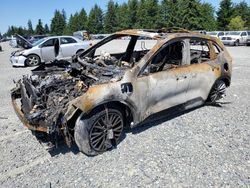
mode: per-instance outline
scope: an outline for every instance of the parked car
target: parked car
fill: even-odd
[[[250,45],[250,31],[229,31],[225,37],[224,35],[221,39],[223,43],[223,44],[228,45],[232,45],[236,46],[243,45]]]
[[[46,35],[32,35],[34,36],[30,36],[28,40],[30,43],[34,43],[39,40],[43,38],[49,37]]]
[[[83,31],[77,31],[73,33],[73,36],[83,41],[86,40],[90,40],[90,38],[89,33],[85,30],[81,30]]]
[[[9,37],[3,37],[0,41],[0,42],[4,42],[9,41],[12,39]]]
[[[105,38],[105,35],[103,34],[94,34],[92,35],[91,36],[91,40],[100,40]]]
[[[75,141],[80,151],[88,155],[96,155],[113,148],[118,144],[125,126],[135,127],[139,125],[146,119],[154,114],[170,108],[175,112],[180,109],[185,110],[202,105],[206,102],[216,104],[225,94],[226,88],[230,86],[232,67],[232,60],[227,50],[219,39],[205,35],[184,30],[170,32],[153,30],[149,31],[135,29],[117,32],[92,46],[82,53],[77,55],[73,62],[60,62],[56,61],[50,64],[41,65],[32,71],[32,76],[25,76],[16,83],[16,87],[11,92],[13,106],[20,120],[35,133],[42,132],[55,144],[59,137],[63,137],[69,147]],[[143,41],[137,39],[140,37],[151,38],[151,40]],[[118,40],[122,37],[129,37],[131,40]],[[20,107],[16,101],[21,99]],[[153,48],[148,47],[154,43]],[[141,46],[142,42],[147,44]]]
[[[27,40],[20,36],[18,36],[19,45],[21,45],[24,49],[16,51],[11,54],[10,60],[12,65],[15,66],[36,66],[40,64],[42,62],[46,62],[55,60],[56,56],[55,57],[54,47],[57,43],[60,46],[59,53],[60,58],[69,58],[78,53],[83,51],[92,45],[89,41],[84,42],[74,37],[70,36],[54,36],[43,38],[36,42],[32,44]]]
[[[207,32],[206,34],[213,37],[217,37],[217,38],[221,39],[221,36],[222,38],[225,34],[226,36],[226,32],[222,31],[210,31],[212,32]]]
[[[17,48],[18,46],[17,40],[15,36],[14,38],[13,35],[9,41],[9,45],[14,48]]]

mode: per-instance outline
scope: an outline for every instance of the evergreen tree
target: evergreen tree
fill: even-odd
[[[35,33],[39,35],[40,35],[44,34],[44,30],[42,21],[41,20],[40,18],[38,21],[38,24],[37,24]]]
[[[44,29],[45,34],[49,34],[50,32],[49,28],[47,24],[45,24]]]
[[[129,0],[126,8],[123,4],[124,15],[125,19],[124,21],[124,25],[129,28],[133,28],[136,24],[137,20],[137,13],[138,5],[139,5],[137,0]],[[127,11],[126,9],[127,7]]]
[[[135,26],[137,28],[147,28],[147,9],[145,0],[140,0],[138,7],[137,16],[137,20]]]
[[[205,3],[201,4],[201,11],[202,15],[200,25],[201,23],[201,29],[203,29],[209,31],[216,30],[217,26],[216,23],[214,7],[209,3]]]
[[[68,35],[72,35],[72,28],[71,30],[72,26],[73,15],[71,14],[69,18],[69,20],[65,28],[64,29],[63,34]]]
[[[104,24],[104,29],[106,33],[112,33],[116,31],[118,26],[117,11],[118,5],[113,2],[115,1],[111,0],[108,3],[108,7],[106,15],[105,13]]]
[[[158,2],[158,0],[141,0],[138,7],[139,7],[138,11],[137,12],[137,22],[136,27],[152,29],[155,29],[160,27],[160,8]]]
[[[233,13],[234,17],[240,16],[241,17],[244,22],[245,20],[245,24],[250,30],[250,8],[246,2],[244,1],[243,1],[233,7]]]
[[[160,14],[159,16],[160,11],[158,3],[158,0],[146,0],[147,17],[147,28],[158,29],[159,27],[160,19],[159,21],[160,16],[159,18]]]
[[[54,35],[62,35],[66,25],[66,21],[64,15],[58,10],[56,10],[53,18],[52,19],[50,29],[51,27],[51,33]]]
[[[178,27],[181,27],[187,29],[194,30],[198,30],[203,29],[201,25],[202,19],[201,7],[200,6],[199,1],[195,0],[182,0],[181,4],[178,5],[179,13],[180,11],[179,17],[180,21]]]
[[[159,19],[160,23],[159,24],[162,29],[162,27],[166,27],[168,26],[167,19],[167,13],[169,13],[168,10],[168,0],[163,0],[162,2],[161,0],[160,7],[160,11],[159,9],[160,13],[159,11],[160,17],[160,21]]]
[[[87,27],[89,32],[95,34],[104,32],[103,31],[103,13],[101,9],[98,5],[95,4],[93,8],[90,11],[88,19]]]
[[[160,15],[160,25],[164,27],[171,27],[179,25],[177,24],[179,23],[175,21],[179,19],[177,17],[178,13],[177,11],[178,5],[177,7],[178,2],[176,2],[176,3],[171,0],[164,0],[161,2]]]
[[[62,10],[62,13],[61,13],[66,23],[67,17],[66,12],[63,8]]]
[[[117,13],[118,25],[117,30],[121,30],[128,29],[134,27],[134,24],[129,25],[130,23],[129,19],[128,6],[126,3],[124,3],[118,7]]]
[[[78,15],[78,16],[77,20],[78,18],[77,25],[77,30],[86,30],[87,28],[87,15],[85,10],[83,9],[85,8],[82,8]]]
[[[23,36],[27,35],[27,30],[24,28],[20,26],[20,27],[17,28],[16,33]]]
[[[28,20],[28,25],[27,23],[28,27],[28,34],[30,34],[30,35],[34,33],[34,32],[31,20]]]
[[[219,9],[217,13],[217,19],[218,29],[221,30],[226,30],[226,28],[230,21],[232,17],[233,12],[233,8],[231,0],[221,0]]]

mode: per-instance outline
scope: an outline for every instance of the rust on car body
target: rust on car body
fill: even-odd
[[[22,122],[30,129],[36,131],[43,131],[51,134],[56,132],[64,137],[68,138],[75,125],[75,120],[80,114],[89,118],[100,109],[105,109],[108,114],[108,108],[116,108],[121,110],[124,118],[132,128],[136,126],[151,115],[166,109],[182,104],[188,109],[202,104],[209,99],[214,101],[220,98],[224,95],[224,84],[217,87],[223,87],[220,93],[214,93],[219,96],[210,96],[211,92],[217,83],[224,83],[227,87],[230,85],[232,69],[232,59],[221,41],[217,38],[185,30],[172,29],[152,30],[131,29],[117,32],[94,45],[81,54],[74,57],[71,62],[61,61],[55,61],[48,65],[43,65],[34,70],[32,77],[24,77],[23,80],[19,80],[16,88],[12,90],[12,99],[14,108]],[[115,41],[123,44],[127,40],[121,40],[122,37],[130,37],[125,52],[117,53],[111,53],[103,52],[97,53],[100,48],[111,41]],[[150,39],[148,43],[150,44],[156,41],[152,48],[146,48],[141,41],[141,49],[136,49],[140,36],[144,39]],[[17,105],[16,100],[22,98],[22,106],[20,110]]]

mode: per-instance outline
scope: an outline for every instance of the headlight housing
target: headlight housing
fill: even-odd
[[[24,54],[24,50],[20,51],[17,51],[12,55],[19,56]]]

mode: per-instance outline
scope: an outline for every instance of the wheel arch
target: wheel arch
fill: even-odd
[[[221,76],[223,77],[219,77],[215,82],[219,80],[220,80],[224,81],[227,87],[229,87],[231,83],[231,80],[229,76]]]
[[[84,52],[86,50],[84,49],[79,49],[76,51],[76,55],[77,54],[80,52]]]
[[[231,83],[231,80],[229,76],[221,76],[217,78],[214,82],[209,90],[209,93],[207,94],[206,101],[212,89],[216,83],[217,82],[220,80],[222,80],[224,83],[225,81],[226,87],[229,87]]]
[[[70,121],[76,122],[77,118],[81,116],[81,117],[83,116],[86,118],[96,112],[102,110],[106,108],[114,108],[120,110],[124,116],[125,124],[126,126],[130,126],[130,123],[135,121],[137,116],[136,113],[135,107],[129,103],[125,101],[112,100],[109,101],[104,101],[94,106],[89,110],[86,112],[83,111],[79,108],[77,108],[72,116],[69,120]]]
[[[38,57],[40,61],[41,64],[42,60],[40,56],[41,55],[39,55],[35,53],[31,53],[26,55],[25,54],[26,59],[25,62],[25,66],[27,66],[27,62],[26,62],[29,56],[34,55],[38,56]]]

